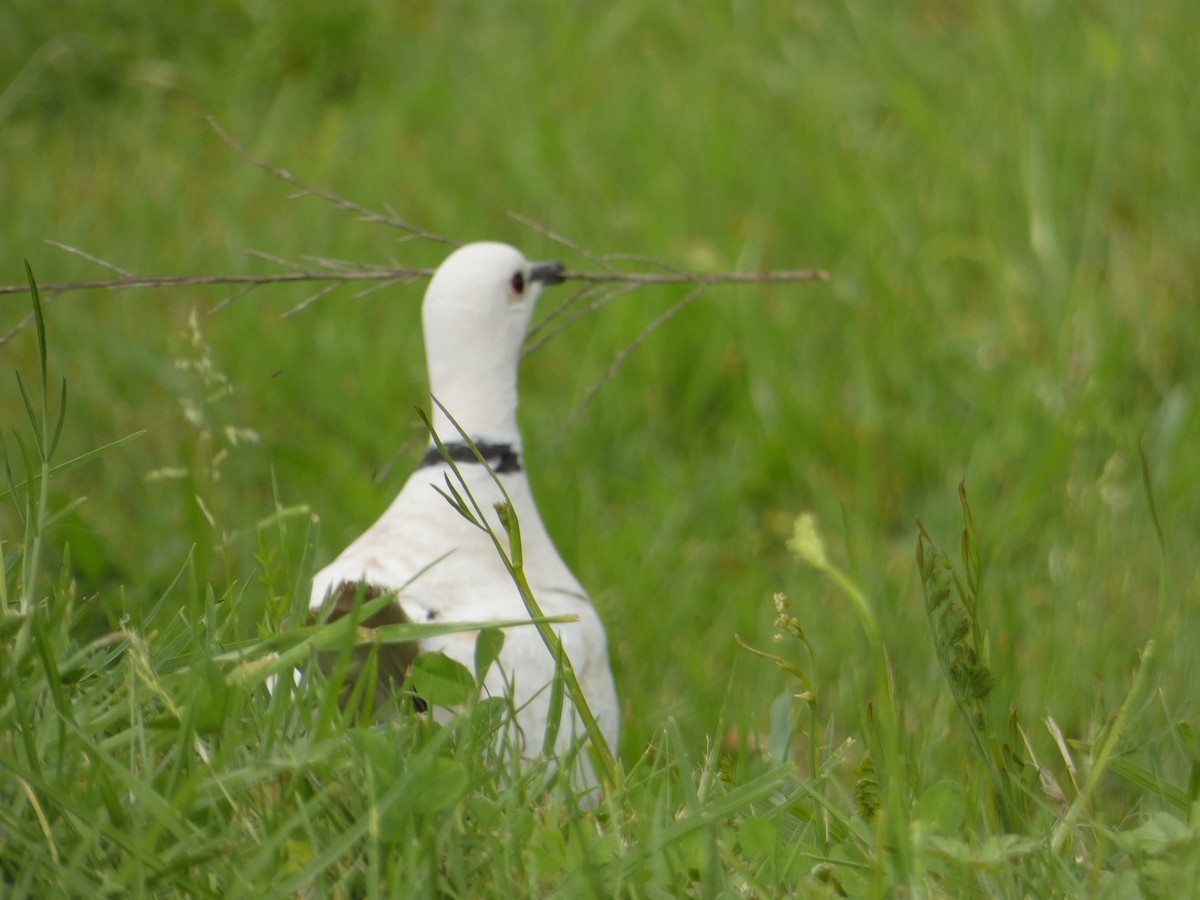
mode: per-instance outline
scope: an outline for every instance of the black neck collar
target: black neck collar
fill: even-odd
[[[521,470],[520,457],[509,443],[493,444],[483,441],[476,441],[475,445],[483,459],[489,463],[497,474],[516,472]],[[464,442],[444,443],[445,451],[451,460],[457,463],[477,463],[478,461],[471,447]],[[421,463],[422,467],[439,464],[445,460],[438,447],[434,446],[427,452]]]

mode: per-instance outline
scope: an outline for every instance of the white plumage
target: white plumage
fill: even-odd
[[[426,291],[423,308],[424,337],[432,394],[485,453],[507,491],[520,524],[525,574],[545,615],[576,614],[579,622],[556,626],[594,716],[615,752],[618,735],[618,709],[604,629],[585,592],[557,552],[542,522],[519,461],[522,444],[516,421],[518,361],[532,310],[543,287],[561,280],[561,264],[530,264],[517,249],[498,243],[475,243],[456,250],[440,266]],[[425,460],[380,519],[315,576],[310,606],[316,610],[342,583],[363,582],[389,590],[402,588],[398,601],[412,622],[486,621],[529,617],[519,593],[487,534],[467,522],[433,487],[444,487],[448,465]],[[509,629],[499,660],[485,677],[485,692],[500,696],[512,683],[525,755],[539,753],[548,721],[549,688],[556,666],[535,627]],[[504,540],[494,504],[504,499],[482,464],[456,461],[470,491]],[[472,669],[476,633],[453,634],[420,642],[421,651],[441,651]],[[560,754],[583,734],[582,723],[567,700],[556,746]],[[460,434],[435,404],[433,427],[446,445],[462,442]],[[594,785],[595,776],[585,764],[583,782]]]

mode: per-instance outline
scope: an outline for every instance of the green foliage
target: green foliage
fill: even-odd
[[[1010,745],[998,739],[988,718],[989,708],[984,702],[994,686],[995,680],[985,658],[980,657],[989,642],[978,612],[978,594],[983,578],[978,538],[964,482],[959,484],[959,494],[964,523],[960,541],[962,564],[966,582],[964,587],[948,557],[938,549],[919,520],[916,555],[917,567],[924,587],[926,612],[936,657],[972,739],[972,745],[989,775],[991,792],[1003,827],[1013,829],[1023,802],[1019,781],[1023,764]]]
[[[438,653],[418,656],[411,675],[414,690],[433,707],[457,709],[442,725],[402,704],[379,710],[341,702],[347,667],[334,665],[327,679],[311,662],[320,653],[345,656],[356,643],[404,642],[461,625],[387,625],[365,634],[357,625],[393,598],[358,598],[351,612],[333,622],[279,630],[282,624],[263,603],[263,618],[243,627],[236,613],[245,593],[187,592],[194,579],[178,579],[180,616],[165,601],[135,624],[123,619],[109,634],[80,646],[78,600],[68,565],[44,595],[33,542],[26,542],[12,607],[6,575],[3,669],[0,676],[0,761],[5,830],[0,877],[11,895],[244,895],[353,892],[424,893],[449,891],[480,895],[572,891],[586,885],[727,883],[727,876],[700,866],[714,859],[719,832],[779,792],[788,769],[769,768],[743,785],[706,786],[704,803],[689,782],[692,766],[682,751],[643,761],[619,791],[612,775],[604,806],[586,814],[553,765],[513,766],[505,738],[513,712],[502,699],[479,699],[471,672]],[[485,628],[476,663],[481,675],[495,659],[502,631]],[[263,558],[285,557],[285,547],[270,547],[271,534],[285,534],[281,516],[260,528]],[[53,522],[44,495],[27,505],[30,523]],[[514,576],[521,577],[518,522],[508,517]],[[30,428],[48,428],[44,404],[29,407]],[[665,869],[653,872],[642,852],[642,837]],[[298,684],[285,675],[305,660],[310,673]],[[648,826],[636,817],[634,808],[658,809]],[[43,455],[39,481],[47,480],[51,461]],[[285,597],[293,614],[304,602]],[[264,680],[282,674],[271,692]],[[560,651],[562,681],[569,664]],[[44,357],[41,398],[47,397]],[[23,493],[10,475],[13,496]]]
[[[228,151],[203,121],[209,113],[255,153],[315,184],[458,239],[501,238],[583,269],[589,260],[506,217],[514,209],[598,253],[627,251],[698,269],[828,267],[829,286],[714,289],[637,349],[574,425],[573,410],[626,347],[683,293],[649,289],[608,305],[530,356],[521,374],[526,457],[545,522],[607,622],[622,706],[621,788],[581,815],[550,771],[514,778],[490,741],[507,710],[482,702],[455,725],[433,729],[402,708],[368,720],[339,708],[341,670],[271,696],[262,684],[316,654],[361,648],[347,632],[299,628],[311,573],[383,510],[426,434],[408,409],[425,402],[416,283],[357,298],[339,290],[285,321],[297,288],[43,294],[33,316],[25,302],[0,296],[0,358],[22,378],[1,389],[0,558],[0,894],[106,896],[190,894],[799,895],[1177,896],[1195,885],[1200,753],[1196,732],[1200,341],[1192,303],[1199,280],[1194,4],[800,4],[447,4],[145,4],[14,1],[0,7],[0,160],[5,283],[23,283],[22,255],[47,283],[112,275],[45,242],[55,239],[138,275],[274,271],[253,249],[309,267],[346,260],[433,265],[442,253],[286,188]],[[800,575],[785,543],[804,508],[828,525],[825,563],[845,580]],[[873,765],[879,808],[868,822],[854,805],[865,761]],[[768,597],[787,590],[768,661],[739,652],[773,637]],[[971,510],[948,501],[961,480],[971,485]],[[497,650],[482,643],[473,682]]]
[[[859,821],[874,830],[860,832],[858,865],[872,871],[869,893],[900,887],[909,893],[974,893],[1018,895],[1040,892],[1077,893],[1089,885],[1119,892],[1146,885],[1151,896],[1181,890],[1200,857],[1189,819],[1162,812],[1134,826],[1109,824],[1096,805],[1101,776],[1112,770],[1144,790],[1143,798],[1169,800],[1184,809],[1181,792],[1151,775],[1118,751],[1153,668],[1153,642],[1147,644],[1123,704],[1087,747],[1086,777],[1078,784],[1074,757],[1052,717],[1045,720],[1075,791],[1070,800],[1049,766],[1042,763],[1013,712],[1003,729],[987,700],[993,686],[992,675],[977,647],[986,647],[989,637],[979,614],[982,551],[964,483],[958,486],[964,524],[961,542],[964,580],[918,521],[917,567],[925,587],[931,649],[957,706],[975,758],[964,760],[956,777],[927,782],[905,747],[927,739],[927,726],[908,711],[893,686],[885,656],[862,717],[866,748],[853,771],[852,808]],[[855,606],[870,635],[874,618],[872,607],[856,584],[831,562],[811,513],[797,518],[791,548],[799,558],[827,577]],[[805,629],[778,602],[780,634],[800,642],[810,654],[817,653],[804,637]],[[807,675],[785,659],[748,648],[796,676],[808,698],[813,688]],[[845,861],[830,860],[824,872],[835,882],[853,877]],[[905,741],[895,735],[893,715],[914,723]]]

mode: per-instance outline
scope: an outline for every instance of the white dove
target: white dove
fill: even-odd
[[[585,592],[557,552],[538,513],[522,463],[522,442],[517,423],[517,368],[531,313],[544,286],[561,282],[564,269],[560,263],[529,263],[519,251],[505,244],[487,242],[468,244],[454,251],[436,271],[423,299],[423,326],[431,393],[479,448],[507,492],[519,522],[526,578],[545,616],[573,614],[579,621],[555,626],[601,732],[615,753],[618,737],[618,704],[609,662],[605,630]],[[310,608],[318,609],[346,583],[399,592],[397,603],[411,622],[462,622],[529,618],[521,596],[488,535],[464,519],[437,490],[452,473],[433,444],[423,461],[382,516],[314,578]],[[483,688],[492,697],[511,693],[524,757],[539,754],[546,730],[555,662],[534,626],[509,629],[497,663],[487,672]],[[474,497],[509,550],[494,505],[504,498],[484,466],[479,464],[446,414],[434,404],[432,422]],[[420,652],[439,651],[473,669],[475,631],[421,640]],[[584,735],[583,725],[567,694],[555,750],[563,754]],[[583,768],[576,780],[587,786],[596,785],[596,775],[582,753]]]

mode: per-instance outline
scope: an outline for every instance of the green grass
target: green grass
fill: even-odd
[[[303,288],[260,288],[209,317],[227,288],[44,295],[46,357],[32,324],[0,346],[0,426],[16,492],[0,504],[5,615],[0,632],[0,893],[99,895],[246,894],[650,895],[803,892],[1153,896],[1190,891],[1200,865],[1195,828],[1200,479],[1197,179],[1196,18],[1184,0],[1136,9],[1126,4],[522,4],[209,4],[150,14],[138,3],[15,3],[0,10],[0,283],[57,282],[104,276],[103,269],[44,243],[56,239],[139,274],[272,272],[249,248],[279,255],[434,265],[444,251],[302,197],[233,154],[204,122],[210,112],[248,149],[310,182],[457,239],[500,238],[579,267],[587,261],[507,217],[518,211],[600,253],[637,253],[700,269],[827,267],[830,285],[713,289],[637,351],[570,430],[563,425],[613,358],[684,291],[648,288],[609,306],[529,358],[522,371],[522,419],[531,476],[547,526],[607,622],[623,711],[620,784],[601,807],[578,815],[568,793],[536,772],[506,790],[468,718],[439,730],[402,715],[376,727],[341,717],[324,682],[275,696],[235,678],[227,653],[274,639],[306,579],[381,511],[415,463],[425,387],[416,284],[351,301],[346,289],[285,320]],[[787,544],[801,512],[815,513],[831,577],[801,563]],[[772,646],[775,592],[803,632]],[[0,297],[0,334],[30,314],[27,296]],[[977,556],[960,553],[965,479]],[[61,381],[67,383],[66,423],[54,444]],[[786,665],[741,650],[734,635]]]

